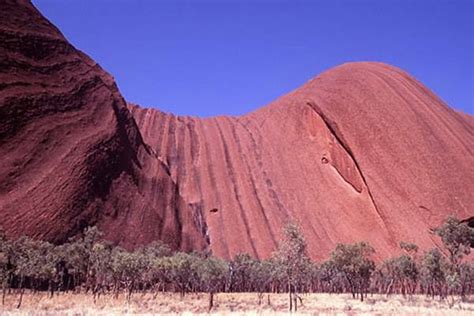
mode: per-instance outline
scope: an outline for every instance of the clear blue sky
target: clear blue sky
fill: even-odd
[[[209,116],[221,114],[242,114],[253,110],[298,87],[324,70],[348,61],[381,61],[400,67],[413,75],[431,89],[452,107],[474,115],[474,43],[474,0],[414,0],[278,1],[237,1],[151,1],[97,0],[93,1],[36,0],[32,1],[47,18],[51,20],[75,46],[89,55],[114,76],[123,95],[128,101],[178,114]]]

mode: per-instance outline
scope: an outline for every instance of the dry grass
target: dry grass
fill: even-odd
[[[158,295],[155,300],[151,294],[135,294],[129,304],[122,295],[116,300],[109,295],[100,297],[95,303],[91,295],[77,294],[60,294],[50,299],[46,293],[38,294],[25,294],[21,309],[16,309],[17,295],[7,295],[5,305],[0,308],[0,315],[89,315],[158,314],[179,314],[183,315],[200,314],[208,314],[208,294],[190,294],[182,299],[178,294],[166,293]],[[392,296],[388,298],[382,295],[369,296],[365,302],[352,299],[350,295],[342,294],[309,294],[303,296],[303,306],[299,307],[298,314],[309,315],[474,315],[474,302],[462,303],[458,300],[450,307],[450,301],[428,298],[424,296],[416,296],[406,299],[400,296]],[[270,304],[268,304],[268,294],[264,294],[261,305],[258,304],[258,295],[254,293],[223,293],[215,296],[215,306],[211,313],[217,315],[240,315],[257,314],[262,315],[287,314],[287,294],[269,294]]]

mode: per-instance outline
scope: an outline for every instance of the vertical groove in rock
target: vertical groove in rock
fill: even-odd
[[[233,121],[228,118],[225,119],[232,128],[232,135],[237,145],[239,156],[243,161],[246,167],[243,174],[249,175],[250,179],[252,190],[253,195],[258,206],[258,208],[269,235],[275,248],[277,247],[277,241],[275,235],[269,222],[269,220],[264,208],[261,200],[258,193],[255,176],[253,171],[249,164],[250,158],[246,156],[244,150],[242,150],[240,141],[236,132],[237,124]],[[252,152],[258,157],[259,155],[257,151]],[[240,125],[242,124],[236,120]]]
[[[257,169],[261,172],[263,180],[272,199],[278,208],[280,213],[284,214],[285,219],[289,217],[289,216],[285,208],[279,199],[278,195],[272,186],[272,183],[265,169],[262,158],[260,146],[257,143],[253,133],[248,127],[247,125],[238,120],[241,125],[246,130],[250,137],[253,149],[252,151],[255,155],[257,162],[259,168]]]
[[[176,143],[177,141],[176,148],[177,148],[176,153],[177,159],[176,166],[177,164],[176,170],[177,168],[176,182],[179,183],[183,181],[186,181],[187,169],[188,168],[187,159],[189,159],[188,155],[186,155],[186,149],[190,147],[185,145],[185,131],[186,126],[185,126],[183,118],[177,117],[177,122]]]
[[[240,215],[243,222],[247,238],[249,239],[251,248],[255,257],[259,257],[250,229],[250,225],[248,220],[247,215],[241,201],[239,191],[239,187],[236,181],[235,170],[232,164],[232,160],[225,137],[223,136],[222,129],[218,120],[216,124],[223,147],[224,153],[224,159],[226,166],[226,171],[230,178],[232,190],[234,194],[235,201],[236,201],[239,208]]]
[[[204,141],[204,150],[206,157],[206,161],[204,164],[207,170],[208,180],[210,183],[210,194],[214,198],[210,201],[216,204],[211,206],[214,209],[220,209],[222,204],[220,195],[217,186],[217,182],[215,173],[213,169],[214,164],[213,162],[215,158],[212,157],[208,142]],[[218,211],[219,221],[215,228],[217,232],[216,237],[211,231],[210,241],[212,249],[213,245],[213,241],[220,244],[222,248],[220,255],[224,256],[227,258],[231,258],[233,254],[229,251],[229,246],[226,240],[223,236],[225,236],[224,226],[225,224],[222,211]],[[201,120],[200,124],[201,134],[205,139],[206,135],[205,128],[211,125],[209,121],[206,121],[206,126]],[[209,230],[213,230],[212,226]],[[205,205],[208,206],[207,202]],[[210,223],[210,220],[207,222]]]

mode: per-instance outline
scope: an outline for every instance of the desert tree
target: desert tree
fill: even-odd
[[[200,289],[208,293],[209,295],[209,306],[208,310],[211,311],[214,305],[214,297],[215,293],[224,290],[226,284],[229,267],[227,262],[221,259],[214,257],[208,257],[206,258],[196,258],[193,264],[194,265],[193,270],[197,272],[197,276],[200,284]]]
[[[338,244],[335,250],[331,253],[330,260],[336,271],[344,277],[354,298],[359,294],[361,301],[363,301],[365,292],[366,294],[370,283],[371,275],[375,268],[375,264],[371,257],[375,251],[367,242],[360,242],[353,244]]]
[[[273,255],[276,266],[275,272],[278,268],[282,269],[283,275],[287,285],[287,290],[289,294],[289,310],[293,311],[293,298],[295,303],[294,308],[296,312],[297,308],[297,298],[302,302],[301,298],[297,293],[300,282],[308,268],[310,260],[307,254],[307,245],[299,225],[293,222],[291,222],[284,226],[283,231],[284,238],[281,241],[277,250]]]
[[[450,294],[454,294],[458,293],[461,294],[462,282],[461,278],[466,276],[466,274],[461,275],[461,265],[463,257],[470,254],[471,245],[474,244],[474,228],[468,226],[468,224],[462,222],[454,216],[450,216],[438,227],[434,229],[434,233],[440,237],[444,246],[448,253],[449,263],[446,268],[445,274],[448,290]]]
[[[67,284],[65,286],[66,290],[73,289],[77,290],[82,283],[86,280],[86,272],[89,259],[85,249],[84,245],[81,240],[76,240],[62,245],[62,253],[64,260],[64,270],[68,272],[68,275],[66,280]]]
[[[14,272],[13,259],[13,250],[12,245],[8,239],[7,239],[5,234],[2,228],[0,226],[0,280],[2,287],[2,305],[4,305],[6,292],[8,287],[10,287]]]
[[[406,294],[414,294],[417,287],[419,275],[419,271],[416,260],[417,260],[416,253],[417,255],[418,247],[416,244],[404,242],[400,242],[400,248],[405,252],[399,256],[387,259],[378,267],[376,276],[374,281],[379,282],[387,295],[389,295],[395,290],[402,293],[405,297]]]
[[[13,242],[13,258],[14,272],[18,279],[18,287],[20,295],[17,307],[21,306],[25,286],[27,281],[29,286],[37,290],[45,280],[47,282],[51,280],[55,270],[54,262],[50,258],[49,253],[53,247],[50,243],[41,241],[34,240],[26,236],[23,236]]]
[[[201,259],[195,254],[191,254],[180,252],[176,252],[173,256],[169,257],[166,263],[168,266],[167,270],[168,272],[168,277],[173,287],[179,291],[182,297],[184,297],[186,293],[192,289],[195,284],[196,274],[194,261]]]
[[[418,278],[418,269],[415,263],[412,258],[405,254],[403,254],[397,257],[388,259],[383,262],[379,269],[383,277],[386,278],[386,294],[388,295],[392,293],[394,289],[401,292],[405,296],[407,293],[412,294],[415,292]]]
[[[172,251],[169,246],[160,241],[153,241],[147,245],[140,248],[136,251],[150,258],[159,258],[167,256],[171,256],[173,252]]]
[[[24,236],[14,241],[13,245],[14,253],[13,261],[14,269],[14,274],[19,280],[18,286],[20,293],[19,302],[18,300],[17,308],[20,308],[22,301],[24,289],[23,290],[24,283],[26,278],[32,274],[32,267],[30,263],[34,261],[33,256],[31,244],[33,242],[27,237]]]
[[[264,292],[269,290],[273,280],[274,276],[273,277],[274,267],[274,263],[270,258],[265,260],[254,260],[250,266],[249,277],[249,282],[251,285],[247,290],[257,292],[258,296],[258,305],[261,305]],[[270,297],[268,294],[267,298],[268,306],[270,303]]]
[[[335,273],[336,273],[334,266],[331,261],[327,260],[329,261],[325,261],[320,265],[318,273],[319,286],[320,286],[322,292],[327,292],[331,293],[335,291],[333,281],[335,277]]]
[[[470,254],[471,245],[474,244],[474,228],[468,226],[467,223],[463,223],[458,219],[456,217],[450,216],[438,227],[434,229],[434,233],[440,237],[444,246],[448,252],[451,265],[455,268],[457,267],[464,256]]]
[[[172,264],[170,256],[164,256],[162,257],[153,257],[150,262],[151,266],[149,271],[150,275],[151,285],[152,291],[154,291],[154,297],[155,299],[161,289],[163,293],[166,289],[166,285],[172,282],[171,276]]]
[[[155,291],[155,298],[161,286],[163,288],[166,281],[166,276],[167,272],[166,267],[163,263],[165,262],[163,258],[171,256],[172,252],[169,246],[159,241],[154,241],[149,244],[136,250],[136,252],[142,256],[142,266],[143,270],[141,274],[141,278],[140,282],[143,289],[149,288],[152,292]]]
[[[228,289],[229,291],[240,292],[249,290],[251,287],[250,280],[252,270],[254,265],[256,264],[257,260],[253,259],[249,254],[245,253],[241,253],[236,255],[229,265],[229,276]]]
[[[464,300],[466,299],[468,294],[472,293],[472,292],[474,288],[474,264],[471,262],[460,263],[460,276],[459,293],[462,299]]]
[[[412,257],[414,257],[417,253],[419,248],[416,244],[408,242],[402,241],[399,244],[400,248],[403,250]]]
[[[89,250],[88,259],[88,274],[87,278],[91,281],[89,282],[94,299],[94,301],[104,292],[104,288],[110,283],[112,273],[112,266],[113,260],[112,255],[114,248],[110,243],[102,242],[94,242],[91,249]]]
[[[91,227],[87,227],[84,232],[83,237],[78,243],[81,248],[84,259],[85,264],[84,269],[84,273],[86,277],[86,283],[91,287],[94,281],[94,276],[90,270],[93,264],[94,247],[97,243],[101,241],[103,237],[103,234],[97,227],[93,226]]]
[[[61,261],[63,271],[68,273],[65,288],[67,289],[71,288],[80,289],[79,285],[83,285],[87,291],[92,289],[94,286],[94,275],[89,272],[92,264],[91,257],[93,250],[95,244],[101,241],[103,234],[97,229],[99,228],[93,226],[85,228],[82,235],[75,238],[71,238],[68,243],[65,243],[62,247]]]
[[[114,277],[114,282],[117,287],[117,282],[120,282],[124,287],[126,291],[126,297],[129,302],[133,293],[133,292],[137,287],[142,279],[142,275],[146,274],[146,270],[149,266],[146,257],[141,252],[129,252],[119,247],[115,247],[112,252],[111,267]]]
[[[441,252],[436,248],[434,248],[424,253],[421,263],[421,278],[424,290],[425,290],[426,294],[430,295],[433,297],[438,294],[438,295],[443,296],[443,286],[446,280],[445,277],[445,272],[446,262]]]

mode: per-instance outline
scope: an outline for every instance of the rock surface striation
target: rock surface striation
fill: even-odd
[[[281,227],[290,220],[299,221],[307,240],[311,256],[316,259],[325,258],[338,242],[370,241],[381,259],[397,251],[399,240],[415,242],[424,249],[440,244],[428,231],[450,214],[463,218],[472,216],[474,201],[474,118],[454,111],[416,80],[401,70],[381,63],[364,62],[344,64],[323,73],[300,88],[253,112],[239,117],[224,116],[205,118],[178,116],[126,103],[113,80],[99,65],[68,43],[64,36],[27,1],[1,1],[0,13],[0,222],[9,236],[27,235],[61,243],[90,225],[98,225],[110,241],[131,248],[160,239],[181,250],[208,250],[227,259],[243,251],[260,258],[268,257],[281,239]]]

